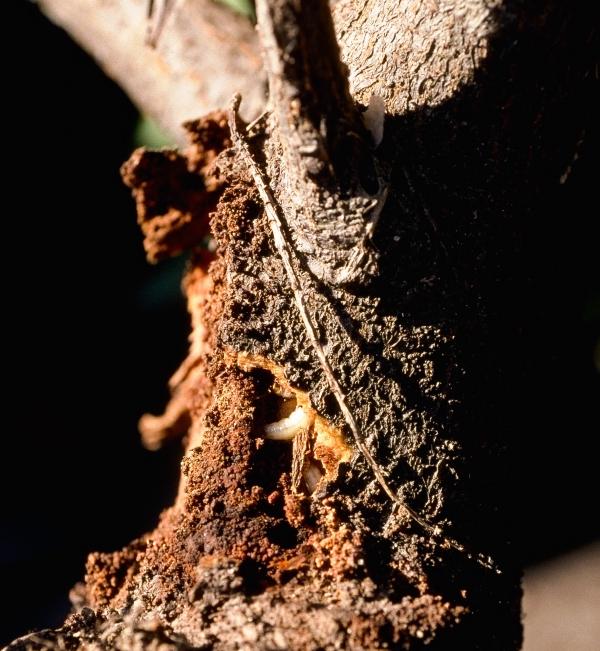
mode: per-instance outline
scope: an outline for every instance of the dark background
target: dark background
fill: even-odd
[[[3,182],[2,247],[4,375],[1,470],[0,579],[4,603],[0,617],[0,644],[33,629],[60,623],[69,609],[68,590],[82,577],[86,554],[94,550],[115,550],[154,526],[161,509],[169,505],[175,493],[180,452],[177,445],[155,454],[142,450],[135,425],[142,412],[160,412],[167,399],[166,381],[186,353],[188,322],[179,287],[181,261],[151,267],[145,262],[131,198],[119,179],[119,167],[134,147],[134,133],[140,117],[125,96],[65,34],[46,21],[31,4],[23,0],[4,4],[5,28],[15,32],[5,64],[3,142],[4,166],[10,177]],[[543,220],[533,221],[526,235],[531,291],[525,326],[532,381],[522,443],[512,476],[506,478],[506,491],[514,505],[518,536],[516,552],[530,564],[593,540],[597,535],[597,459],[594,452],[600,433],[600,251],[600,231],[597,206],[598,133],[591,133],[569,182],[548,202]]]
[[[94,550],[115,550],[154,526],[160,511],[172,501],[178,477],[179,446],[157,453],[146,452],[140,445],[136,420],[146,411],[160,413],[168,396],[165,383],[187,352],[188,319],[179,285],[180,262],[151,266],[146,263],[132,199],[120,180],[119,167],[133,150],[138,114],[126,97],[66,35],[43,18],[34,5],[24,1],[10,3],[10,17],[3,23],[20,36],[11,40],[10,59],[5,59],[3,146],[4,166],[10,176],[3,186],[2,233],[3,341],[5,350],[1,465],[0,572],[3,605],[0,614],[0,645],[30,629],[60,623],[68,608],[68,590],[82,577],[87,552]]]

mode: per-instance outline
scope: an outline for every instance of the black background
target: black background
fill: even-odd
[[[2,259],[4,369],[2,423],[0,542],[2,605],[0,612],[0,645],[29,629],[59,623],[68,609],[68,590],[81,578],[88,551],[117,549],[153,526],[161,509],[172,501],[178,477],[178,446],[155,454],[142,449],[137,432],[137,420],[146,410],[159,414],[167,398],[166,381],[187,351],[188,320],[173,263],[154,267],[146,264],[130,192],[120,182],[119,167],[133,149],[133,133],[139,116],[126,97],[67,36],[44,19],[32,3],[12,2],[8,25],[20,35],[10,44],[10,59],[5,59],[3,146],[4,166],[10,176],[3,184]]]
[[[133,133],[139,115],[123,94],[66,35],[46,21],[32,4],[22,0],[3,4],[4,26],[17,34],[5,56],[3,143],[2,153],[9,176],[3,183],[2,240],[3,385],[0,530],[1,644],[31,629],[58,624],[68,611],[68,589],[82,578],[86,554],[93,550],[115,550],[154,526],[159,512],[171,502],[177,485],[179,446],[154,454],[141,449],[135,422],[144,411],[159,412],[167,399],[166,381],[186,352],[188,323],[178,284],[179,262],[151,268],[145,261],[132,201],[117,172],[133,148]],[[597,207],[598,157],[595,134],[590,134],[569,182],[549,204],[543,221],[533,222],[526,236],[531,272],[531,302],[528,308],[527,342],[531,356],[532,383],[525,420],[528,437],[519,452],[514,475],[506,478],[506,490],[514,505],[519,534],[518,551],[529,564],[594,539],[597,534],[597,459],[594,451],[600,434],[600,375],[594,365],[600,318],[600,232]]]

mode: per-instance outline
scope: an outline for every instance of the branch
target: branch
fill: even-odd
[[[62,27],[97,60],[100,66],[123,87],[138,106],[178,139],[183,140],[182,123],[226,105],[234,92],[243,92],[245,117],[254,117],[260,112],[264,101],[264,76],[255,33],[250,21],[209,0],[185,0],[176,3],[163,28],[156,49],[146,46],[146,0],[40,0],[39,5],[50,18]]]

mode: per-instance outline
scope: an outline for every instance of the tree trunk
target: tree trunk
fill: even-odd
[[[507,449],[516,442],[523,384],[519,326],[522,285],[519,235],[547,194],[567,177],[585,126],[589,71],[584,56],[586,29],[581,15],[557,2],[531,7],[531,3],[429,0],[331,3],[293,0],[257,0],[257,16],[269,90],[266,114],[248,126],[236,115],[239,102],[186,125],[190,146],[180,152],[136,152],[122,170],[133,190],[149,260],[191,251],[184,283],[193,325],[189,356],[171,381],[173,399],[162,417],[145,416],[140,425],[145,445],[155,449],[168,437],[183,435],[186,444],[177,504],[163,514],[156,530],[117,553],[90,555],[85,582],[72,593],[76,610],[62,628],[18,640],[9,648],[68,648],[337,649],[478,649],[505,651],[521,648],[520,567],[511,552]],[[263,83],[261,78],[243,82],[251,94]],[[46,7],[70,6],[69,1],[43,0]]]

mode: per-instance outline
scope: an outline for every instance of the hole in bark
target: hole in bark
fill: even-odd
[[[261,594],[269,587],[274,584],[273,580],[269,578],[266,568],[260,563],[252,559],[245,558],[240,565],[239,572],[243,582],[242,588],[245,595],[250,596]]]
[[[289,472],[292,462],[292,446],[283,442],[266,440],[264,444],[256,453],[251,474],[249,478],[251,484],[262,487],[268,493],[277,489],[281,476],[285,473]]]
[[[250,480],[253,485],[260,486],[268,493],[275,491],[283,474],[289,473],[292,465],[292,446],[290,441],[272,440],[265,437],[264,426],[269,423],[274,423],[288,417],[297,408],[297,401],[295,397],[288,395],[281,395],[282,391],[277,387],[275,377],[270,371],[261,369],[253,369],[252,373],[257,379],[259,383],[259,399],[257,403],[257,434],[264,439],[264,443],[256,452],[254,457]]]
[[[297,402],[294,396],[290,395],[283,396],[277,386],[275,378],[271,371],[256,368],[251,371],[253,376],[257,381],[257,388],[259,396],[259,400],[257,404],[258,413],[257,414],[259,422],[263,424],[273,422],[288,416],[296,408]]]
[[[283,521],[272,527],[267,533],[267,537],[270,542],[284,549],[291,549],[296,547],[298,543],[298,533],[296,529],[291,526],[288,522]]]
[[[312,407],[308,393],[293,387],[288,383],[283,369],[268,359],[243,353],[237,353],[237,364],[244,371],[250,373],[256,382],[255,414],[253,431],[256,441],[248,481],[254,486],[261,487],[267,495],[270,515],[281,516],[281,497],[289,491],[309,496],[313,494],[322,481],[333,481],[337,475],[339,464],[350,459],[353,452],[342,432],[326,419],[320,416]],[[332,411],[338,407],[333,396],[327,396],[326,400],[333,400]]]

